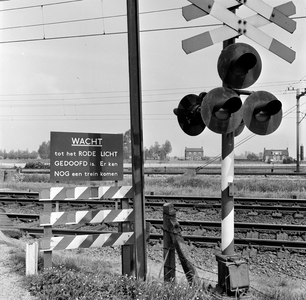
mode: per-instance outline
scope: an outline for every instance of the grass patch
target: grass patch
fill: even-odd
[[[145,176],[145,193],[149,195],[152,191],[156,195],[166,195],[199,196],[203,197],[208,196],[213,196],[218,197],[221,193],[221,176],[217,175],[199,175],[195,176],[189,175],[179,175],[175,176]],[[238,178],[234,182],[236,190],[235,197],[250,197],[273,198],[292,198],[293,195],[300,199],[306,199],[306,181],[299,178],[289,179],[283,178],[263,177]],[[25,179],[8,182],[0,182],[0,188],[6,188],[14,190],[27,190],[39,192],[42,188],[49,188],[53,186],[101,186],[99,185],[110,186],[115,183],[110,181],[94,182],[75,182],[54,184],[49,182],[48,175],[42,174],[32,174],[30,175],[22,175]],[[123,181],[118,182],[118,185],[132,185],[132,180],[131,176],[125,176]]]
[[[150,277],[144,282],[128,276],[123,276],[113,271],[111,262],[104,262],[103,258],[99,253],[100,249],[94,249],[70,250],[53,252],[53,267],[43,271],[43,259],[41,253],[39,256],[39,275],[23,277],[23,283],[26,289],[34,296],[41,300],[54,300],[58,299],[65,300],[77,299],[90,300],[106,299],[119,300],[131,300],[129,299],[150,300],[164,299],[171,300],[205,300],[212,299],[211,290],[204,285],[190,287],[186,282],[174,282],[165,283],[159,278]],[[276,285],[271,285],[269,289],[262,293],[261,291],[250,289],[251,299],[255,300],[306,300],[306,295],[293,290],[289,281],[283,279]],[[7,263],[13,272],[23,275],[25,274],[25,251],[20,248],[13,248],[10,253],[10,259]]]
[[[35,296],[42,300],[53,299],[70,299],[88,299],[92,300],[101,299],[126,300],[124,299],[155,300],[159,299],[182,300],[211,299],[211,294],[204,286],[190,287],[186,284],[173,282],[165,283],[151,277],[145,282],[139,281],[132,277],[121,276],[113,271],[114,265],[104,260],[98,249],[83,249],[81,250],[69,250],[55,252],[53,256],[53,267],[47,270],[42,271],[42,255],[39,256],[39,275],[35,276],[24,277],[25,287]],[[145,177],[145,193],[159,195],[220,196],[221,184],[221,176],[188,176]],[[293,194],[300,198],[306,198],[304,181],[298,179],[290,180],[279,180],[271,178],[265,178],[235,179],[235,185],[237,189],[236,197],[274,197],[290,198]],[[263,300],[306,300],[306,295],[293,291],[291,285],[283,279],[278,286],[273,285],[267,292],[261,293],[251,289],[252,299]],[[38,181],[36,177],[35,182],[27,182],[23,181],[6,183],[1,183],[1,187],[16,190],[24,190],[39,191],[43,188],[48,188],[55,185],[49,182]],[[16,247],[11,253],[10,267],[13,271],[25,275],[25,251]],[[101,182],[77,182],[72,185],[101,185]],[[127,177],[118,185],[131,185],[131,177]],[[102,182],[103,185],[114,185],[114,182]],[[57,186],[70,186],[71,184],[61,184]]]
[[[181,300],[210,299],[210,293],[204,288],[200,287],[191,287],[185,284],[176,284],[175,282],[163,283],[159,280],[151,278],[146,281],[140,281],[132,277],[124,276],[112,272],[110,263],[103,263],[103,259],[92,253],[88,254],[86,250],[79,254],[75,251],[66,251],[60,255],[54,255],[53,267],[42,271],[42,255],[39,256],[39,275],[24,277],[24,284],[31,294],[41,300],[52,300],[59,299],[63,300],[80,299],[86,300],[107,299],[129,300],[132,299],[158,299]],[[25,252],[17,248],[11,251],[9,267],[20,275],[25,273]]]

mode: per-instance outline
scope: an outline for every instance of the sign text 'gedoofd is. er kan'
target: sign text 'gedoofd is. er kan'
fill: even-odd
[[[95,181],[106,180],[117,181],[123,179],[123,134],[117,134],[82,133],[64,132],[51,132],[50,163],[51,181],[74,181],[78,180],[87,181]]]

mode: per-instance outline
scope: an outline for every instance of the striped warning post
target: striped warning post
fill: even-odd
[[[132,245],[134,242],[134,232],[124,232],[122,233],[111,233],[101,234],[87,235],[67,236],[44,238],[39,241],[39,247],[41,251],[48,251],[69,249],[88,248],[100,247],[113,246]]]
[[[221,211],[221,250],[223,255],[234,255],[234,200],[233,196],[230,192],[230,184],[233,183],[234,175],[234,133],[232,132],[228,134],[222,134],[222,157],[221,172],[222,176],[221,181],[221,198],[222,202]]]
[[[133,209],[122,209],[120,210],[99,210],[85,211],[63,212],[44,212],[40,214],[40,226],[52,226],[61,225],[84,224],[110,223],[129,222],[134,220],[134,213]]]

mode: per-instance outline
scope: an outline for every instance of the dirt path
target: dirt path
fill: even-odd
[[[11,239],[6,236],[0,231],[0,300],[37,300],[37,298],[31,296],[29,292],[22,286],[22,276],[17,274],[10,271],[8,264],[10,253],[14,248],[23,246],[20,241],[15,240]]]

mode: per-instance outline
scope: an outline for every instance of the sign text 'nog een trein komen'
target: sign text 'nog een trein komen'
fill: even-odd
[[[76,181],[80,180],[85,181],[118,181],[123,179],[123,134],[117,134],[84,133],[68,132],[51,132],[50,163],[51,181]]]

